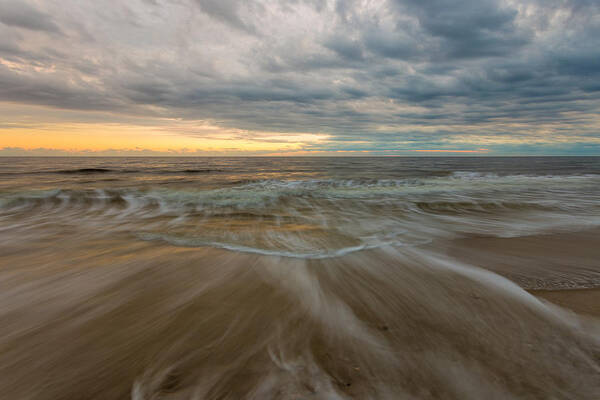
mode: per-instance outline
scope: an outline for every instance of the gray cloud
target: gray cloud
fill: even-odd
[[[599,139],[596,116],[600,110],[600,9],[594,0],[523,0],[517,3],[498,0],[391,0],[378,2],[331,0],[291,0],[244,2],[231,0],[139,0],[124,4],[112,0],[101,6],[92,1],[52,0],[42,3],[0,0],[0,81],[0,101],[38,104],[63,109],[100,111],[136,117],[147,116],[216,121],[224,127],[258,131],[327,133],[333,145],[369,138],[360,145],[375,149],[382,143],[440,145],[465,135],[505,138],[537,134],[539,126],[544,124],[548,141],[566,137]]]
[[[358,41],[349,39],[345,37],[331,37],[324,41],[324,46],[333,51],[342,58],[347,60],[354,61],[363,59],[363,50],[361,45]]]
[[[243,21],[240,15],[240,10],[244,4],[253,4],[250,2],[247,3],[239,0],[195,0],[201,10],[210,16],[226,24],[231,28],[245,31],[249,33],[256,33],[255,27],[250,23]]]
[[[14,1],[4,0],[0,2],[0,22],[6,25],[16,27],[37,31],[43,31],[51,33],[59,33],[61,32],[51,16],[32,7],[25,1]]]
[[[495,0],[458,0],[450,2],[442,0],[402,0],[396,2],[401,9],[414,12],[422,29],[433,37],[440,39],[440,50],[446,57],[461,58],[500,56],[513,53],[531,39],[529,29],[521,29],[514,23],[519,12]]]

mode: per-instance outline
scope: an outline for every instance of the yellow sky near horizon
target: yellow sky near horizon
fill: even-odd
[[[24,127],[20,126],[7,129],[0,129],[0,148],[9,147],[16,147],[28,150],[42,148],[69,151],[102,151],[110,149],[117,150],[139,150],[187,152],[203,151],[208,152],[237,151],[248,152],[295,151],[310,143],[315,143],[326,139],[326,135],[310,134],[298,134],[262,133],[253,138],[243,138],[241,132],[203,126],[205,133],[197,136],[181,133],[174,127],[154,127],[119,124],[54,123],[41,126]],[[206,133],[207,128],[212,132]]]
[[[108,150],[129,151],[145,150],[159,152],[260,152],[298,151],[307,145],[322,142],[330,136],[318,133],[290,132],[271,132],[251,131],[225,127],[216,122],[208,120],[189,120],[153,116],[139,117],[103,112],[55,109],[51,107],[0,102],[0,148],[45,149],[73,152],[99,152]]]

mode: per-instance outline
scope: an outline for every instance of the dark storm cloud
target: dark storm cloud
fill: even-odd
[[[524,0],[513,2],[494,0],[393,0],[374,2],[355,0],[290,0],[246,2],[231,0],[139,0],[125,4],[110,0],[102,8],[95,2],[49,0],[43,3],[0,0],[0,100],[45,105],[67,109],[110,111],[117,114],[217,121],[222,127],[262,131],[327,133],[333,143],[367,138],[375,149],[382,143],[441,145],[465,134],[503,138],[537,132],[538,126],[545,124],[549,141],[571,135],[596,140],[600,103],[600,10],[595,0]],[[509,130],[501,124],[514,124]]]
[[[395,2],[401,10],[414,13],[419,22],[420,27],[427,33],[440,40],[440,50],[446,57],[465,58],[495,56],[501,56],[511,53],[528,42],[531,33],[526,29],[519,29],[514,22],[518,14],[517,10],[510,8],[495,0],[456,0],[452,1],[438,0],[396,0]]]

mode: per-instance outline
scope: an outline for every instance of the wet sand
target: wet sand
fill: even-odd
[[[204,399],[296,399],[300,398],[377,399],[588,399],[600,389],[600,343],[595,318],[580,318],[577,314],[598,316],[600,288],[570,290],[573,286],[593,286],[598,280],[599,239],[596,231],[511,238],[472,237],[417,246],[388,247],[327,259],[307,259],[267,256],[207,248],[183,248],[160,242],[141,241],[130,235],[64,229],[32,242],[14,235],[0,245],[0,392],[10,399]],[[488,270],[498,273],[526,288],[528,292]],[[548,306],[550,301],[575,313]]]
[[[600,317],[600,289],[579,289],[575,290],[534,290],[530,291],[533,295],[551,302],[582,315],[587,315],[596,317]]]
[[[484,237],[472,237],[455,240],[445,244],[445,253],[464,262],[483,267],[507,277],[536,296],[582,315],[600,317],[600,289],[598,285],[600,274],[600,229],[570,232],[510,238]]]
[[[441,242],[434,242],[431,247],[463,262],[485,268],[504,276],[528,290],[548,290],[585,289],[597,288],[600,283],[600,229],[569,232],[506,238],[476,236]]]
[[[322,261],[260,256],[207,248],[187,249],[118,237],[100,237],[95,240],[54,242],[54,247],[37,246],[29,249],[4,247],[0,291],[3,306],[0,327],[0,392],[11,398],[54,399],[286,399],[309,398],[354,399],[387,399],[408,398],[431,399],[546,399],[585,399],[600,387],[594,380],[600,349],[593,333],[576,324],[576,316],[565,315],[536,301],[524,291],[493,274],[442,258],[418,248],[380,249]],[[65,256],[55,257],[58,245]]]

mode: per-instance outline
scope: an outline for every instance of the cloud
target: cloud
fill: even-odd
[[[211,120],[224,129],[260,132],[328,134],[330,144],[314,144],[327,152],[352,141],[352,151],[431,146],[448,145],[468,133],[509,141],[511,137],[527,138],[532,143],[552,143],[555,138],[571,137],[586,154],[585,140],[596,140],[600,127],[600,8],[595,0],[461,0],[454,2],[438,0],[384,0],[377,2],[362,0],[293,0],[244,2],[231,0],[142,0],[125,3],[109,0],[102,7],[96,2],[46,0],[42,3],[0,0],[0,102],[35,104],[83,113],[98,112],[108,119],[139,118],[168,118],[192,121]]]
[[[405,0],[396,2],[401,10],[406,10],[414,13],[419,22],[420,27],[428,34],[439,40],[439,50],[443,56],[453,58],[472,58],[477,57],[500,56],[513,53],[528,42],[531,34],[530,30],[516,25],[517,10],[496,0],[461,0],[449,2],[442,0]]]
[[[201,10],[213,18],[222,22],[232,28],[241,30],[253,34],[256,32],[254,26],[250,23],[245,22],[240,16],[241,12],[240,9],[244,7],[245,2],[237,0],[195,0]]]
[[[0,22],[8,26],[16,27],[36,31],[43,31],[57,34],[62,32],[53,20],[51,16],[34,8],[25,1],[18,1],[2,0],[0,3]]]

